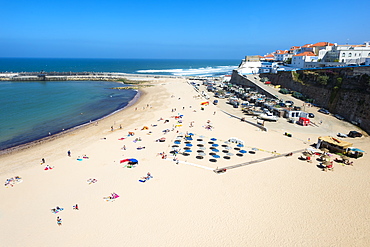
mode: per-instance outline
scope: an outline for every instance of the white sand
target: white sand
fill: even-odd
[[[200,110],[202,99],[194,98],[197,94],[183,79],[153,80],[154,87],[144,88],[146,94],[132,107],[99,122],[98,126],[90,126],[62,137],[13,154],[0,156],[0,181],[19,175],[24,181],[10,188],[0,187],[0,246],[224,246],[370,246],[370,170],[367,156],[354,161],[355,166],[343,166],[337,163],[333,172],[324,172],[316,166],[320,162],[309,163],[298,160],[299,154],[275,159],[230,170],[222,174],[217,174],[210,170],[271,156],[271,152],[284,153],[309,147],[305,142],[309,137],[314,143],[321,131],[292,126],[289,130],[294,138],[285,137],[282,133],[288,130],[275,128],[270,124],[268,132],[262,132],[256,128],[229,117],[212,105],[206,106],[204,111]],[[233,155],[229,161],[221,157],[216,163],[210,162],[208,140],[214,136],[220,145],[230,137],[237,137],[245,142],[247,151],[253,147],[267,150],[238,157]],[[168,155],[178,131],[184,133],[188,131],[194,133],[193,152],[187,157],[179,155],[179,164],[175,163],[169,154],[166,161],[156,154],[165,151]],[[197,139],[203,134],[207,154],[203,160],[195,158]],[[123,168],[119,161],[128,158],[139,159],[139,165],[135,168]],[[163,135],[163,129],[172,129],[176,122],[172,116],[183,114],[183,126]],[[370,147],[368,139],[364,137],[354,141],[356,146],[366,151]],[[121,196],[113,202],[107,202],[103,198],[114,192]],[[143,184],[137,181],[149,171],[154,177]],[[40,163],[41,157],[54,169],[46,171]],[[58,206],[65,209],[55,215],[49,210]],[[334,131],[333,124],[320,127],[324,131]],[[214,127],[212,131],[204,129],[208,119]],[[96,178],[98,182],[90,185],[85,181],[90,178]],[[62,217],[62,227],[56,224],[56,216]],[[77,162],[78,156],[86,155],[90,158]],[[166,136],[166,142],[160,143],[154,140]],[[135,136],[127,137],[128,130],[135,132]],[[132,141],[139,136],[143,140],[136,143]],[[157,121],[162,117],[171,122]],[[77,203],[79,211],[71,209]],[[190,121],[194,121],[194,128],[189,127]],[[144,126],[148,126],[150,130],[140,130]],[[73,157],[66,156],[69,149]],[[109,131],[113,124],[115,131]],[[140,145],[146,149],[137,150]],[[338,123],[338,128],[346,128]],[[127,150],[121,150],[124,144]],[[174,107],[177,111],[171,112]]]

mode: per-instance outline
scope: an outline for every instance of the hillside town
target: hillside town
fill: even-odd
[[[323,42],[319,42],[314,44],[306,44],[302,46],[293,46],[288,50],[277,50],[269,54],[262,56],[257,55],[253,56],[246,56],[242,61],[238,69],[239,74],[277,73],[279,71],[285,71],[305,69],[310,69],[328,67],[335,67],[358,66],[370,65],[370,42],[365,42],[364,44],[352,45],[338,45],[337,43]]]

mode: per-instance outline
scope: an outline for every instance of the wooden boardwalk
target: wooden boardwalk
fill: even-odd
[[[227,171],[227,170],[241,167],[257,163],[282,157],[286,157],[296,153],[299,153],[304,151],[307,149],[300,149],[302,150],[298,150],[287,153],[274,156],[272,156],[260,159],[254,160],[247,162],[239,164],[229,166],[215,169],[216,170],[212,170],[216,173],[222,173]]]

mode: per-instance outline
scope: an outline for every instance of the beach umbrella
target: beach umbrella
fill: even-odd
[[[225,149],[227,150],[231,150],[232,148],[228,146],[226,146]]]
[[[227,153],[226,155],[229,156],[233,156],[235,154],[231,153]]]
[[[247,151],[245,150],[240,150],[239,152],[243,154],[247,153]]]
[[[177,144],[181,144],[181,142],[180,141],[176,141],[173,143]]]
[[[244,147],[244,145],[242,144],[238,144],[237,147]]]
[[[212,144],[213,147],[218,147],[220,145],[216,144]]]
[[[207,155],[203,152],[199,152],[198,155],[202,156],[206,156]]]
[[[199,147],[200,150],[206,150],[206,148],[204,147]]]
[[[189,153],[193,151],[191,149],[187,149],[183,152]]]
[[[204,141],[200,141],[197,143],[201,144],[205,144],[205,142]]]
[[[210,140],[214,141],[218,140],[216,138],[211,138]]]
[[[212,157],[216,158],[220,158],[220,156],[218,155],[213,155]]]
[[[202,136],[198,136],[201,138],[205,138],[205,136],[201,135]]]
[[[184,139],[189,140],[193,140],[192,137],[187,137]]]
[[[213,152],[219,152],[219,150],[217,149],[212,149]]]
[[[186,146],[189,147],[193,146],[191,143],[187,143]]]
[[[129,159],[129,162],[138,163],[138,160],[136,159],[131,158],[133,159]]]
[[[223,142],[226,144],[230,144],[230,142],[228,141]]]
[[[188,135],[193,136],[195,135],[192,133],[188,133]]]

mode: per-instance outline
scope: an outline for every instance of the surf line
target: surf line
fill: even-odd
[[[183,161],[180,161],[178,160],[179,163],[185,164],[193,166],[204,169],[212,171],[215,170],[209,167],[204,166],[196,164]],[[166,160],[174,162],[173,159],[169,159],[167,158]]]

